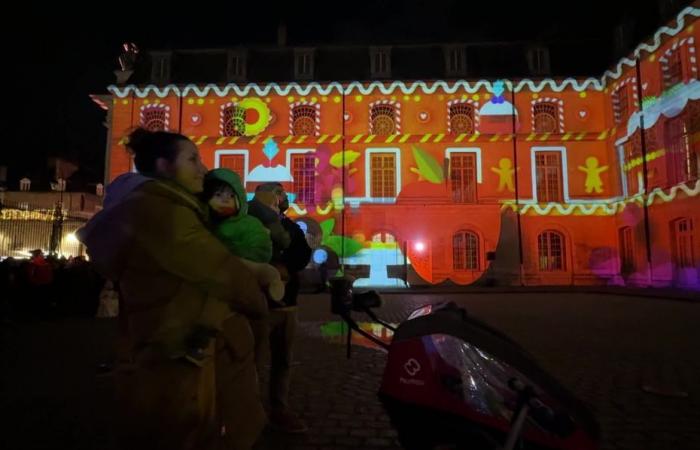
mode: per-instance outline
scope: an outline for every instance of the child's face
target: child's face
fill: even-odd
[[[227,186],[216,191],[208,203],[212,210],[216,212],[219,216],[226,217],[234,216],[238,213],[239,209],[237,198],[232,189]]]

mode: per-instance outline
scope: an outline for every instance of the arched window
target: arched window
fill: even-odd
[[[558,120],[558,106],[553,102],[543,102],[535,104],[533,107],[534,123],[534,133],[555,133],[559,131]]]
[[[370,134],[375,135],[385,135],[398,134],[400,121],[399,117],[398,108],[395,104],[387,103],[382,102],[382,103],[371,105],[370,114]]]
[[[291,134],[297,136],[305,135],[310,136],[319,135],[317,123],[318,119],[318,109],[312,105],[302,104],[293,107],[291,111]]]
[[[456,103],[449,106],[449,118],[450,132],[453,134],[473,134],[475,131],[475,115],[473,106],[467,103]]]
[[[460,230],[453,235],[453,266],[454,270],[472,270],[476,271],[480,270],[479,238],[476,233],[466,230]]]
[[[242,136],[245,125],[245,111],[236,104],[230,103],[222,105],[220,123],[220,132],[222,136]]]
[[[624,83],[615,90],[613,94],[613,100],[615,117],[616,123],[620,124],[627,120],[629,114],[630,108],[629,91],[631,83]]]
[[[670,88],[680,83],[686,83],[691,80],[697,79],[697,65],[696,61],[694,37],[690,36],[675,43],[668,49],[664,53],[659,59],[664,89]]]
[[[169,107],[161,104],[154,105],[146,105],[141,108],[140,117],[141,126],[150,131],[167,131],[169,126]]]
[[[547,230],[538,235],[538,248],[539,270],[547,272],[562,271],[566,271],[565,258],[565,237],[560,233],[553,230]]]

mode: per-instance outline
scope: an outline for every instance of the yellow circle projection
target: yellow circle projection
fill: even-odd
[[[268,125],[271,117],[269,108],[263,101],[258,98],[246,98],[239,103],[239,107],[245,110],[251,109],[257,112],[258,116],[258,120],[252,124],[246,123],[244,134],[246,136],[254,136],[261,133]]]

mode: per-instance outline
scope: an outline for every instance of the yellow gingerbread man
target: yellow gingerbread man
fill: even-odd
[[[513,177],[514,171],[511,160],[507,158],[503,158],[499,160],[499,168],[493,167],[491,169],[492,171],[499,175],[499,181],[498,189],[499,193],[505,189],[512,192],[514,191]]]
[[[595,193],[603,193],[603,185],[600,174],[608,169],[608,166],[597,167],[599,163],[596,157],[589,157],[585,160],[586,166],[578,166],[578,169],[586,173],[585,190],[586,193],[591,193],[595,191]]]

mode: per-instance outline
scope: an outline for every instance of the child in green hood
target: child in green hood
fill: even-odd
[[[277,302],[283,298],[285,287],[278,270],[268,263],[272,256],[272,243],[268,229],[256,218],[247,214],[248,208],[245,189],[239,175],[228,169],[221,168],[210,171],[205,178],[202,199],[209,206],[211,223],[215,234],[233,254],[239,257],[255,276],[257,282],[270,300]],[[204,357],[203,350],[207,345],[209,340],[220,328],[220,323],[212,318],[220,317],[221,305],[217,299],[209,299],[203,307],[199,322],[191,336],[186,342],[187,350],[185,358],[196,363]]]

